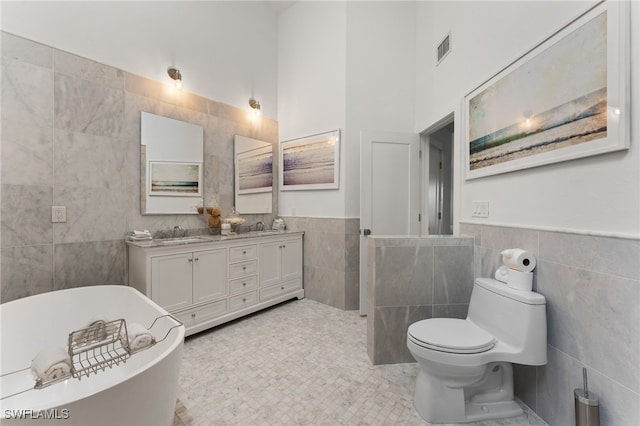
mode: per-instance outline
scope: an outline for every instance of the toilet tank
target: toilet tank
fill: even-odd
[[[472,292],[467,319],[489,332],[497,339],[511,347],[516,355],[512,362],[530,365],[544,365],[547,361],[546,299],[542,295],[532,291],[524,291],[511,288],[503,283],[491,278],[476,278]]]

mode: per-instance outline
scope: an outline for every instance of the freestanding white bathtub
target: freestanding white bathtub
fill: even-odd
[[[33,389],[34,379],[29,369],[16,373],[11,373],[31,366],[31,362],[42,349],[51,346],[67,347],[69,333],[81,329],[97,314],[103,315],[110,320],[123,319],[129,324],[136,322],[149,327],[155,318],[168,314],[165,310],[133,288],[125,286],[91,286],[50,292],[0,304],[1,351],[0,366],[2,374],[0,381],[0,423],[22,425],[34,424],[89,425],[173,425],[179,374],[185,329],[171,317],[162,317],[150,331],[158,341],[167,335],[165,340],[132,355],[123,363],[80,379],[71,378],[40,389]],[[31,389],[13,396],[8,396],[25,389]]]

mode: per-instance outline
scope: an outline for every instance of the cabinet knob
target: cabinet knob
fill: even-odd
[[[246,266],[242,266],[244,267],[241,269],[246,270]]]
[[[196,313],[192,313],[191,316],[193,318],[197,317],[196,316]]]
[[[282,245],[282,248],[285,248],[286,246],[287,245]]]
[[[244,254],[246,254],[246,251],[241,252]]]
[[[282,287],[281,286],[281,290],[284,290],[286,288]]]
[[[195,258],[195,261],[198,261],[199,259],[200,258]]]
[[[188,259],[188,262],[193,262],[193,259]]]
[[[246,302],[246,298],[243,298],[242,301],[245,302]]]
[[[241,285],[246,286],[246,282],[242,282],[244,283]]]

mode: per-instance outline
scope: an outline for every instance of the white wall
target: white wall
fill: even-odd
[[[590,3],[580,2],[533,2],[418,2],[417,92],[429,95],[416,101],[416,131],[420,132],[451,112],[455,110],[457,158],[458,219],[462,221],[568,230],[580,232],[635,236],[640,236],[640,150],[637,145],[640,140],[640,129],[633,124],[630,150],[473,180],[464,181],[462,143],[462,100],[465,95],[494,74],[585,10]],[[639,46],[640,3],[632,1],[632,49],[634,53],[632,65],[632,109],[637,121],[640,95]],[[452,50],[449,56],[435,69],[435,45],[451,30]],[[482,221],[471,217],[473,200],[489,200],[491,217]]]
[[[346,70],[346,4],[342,2],[300,2],[287,9],[279,18],[278,47],[278,85],[280,142],[338,129],[345,129]],[[281,191],[279,198],[279,213],[284,216],[345,217],[345,144],[341,143],[340,190],[304,191]]]
[[[415,2],[300,2],[285,11],[279,20],[279,45],[278,78],[280,140],[287,140],[338,128],[342,128],[340,187],[338,191],[305,191],[283,192],[280,196],[280,214],[319,217],[359,217],[359,163],[361,130],[413,131],[414,120],[415,66]]]
[[[239,2],[223,1],[201,2],[156,1],[150,2],[106,1],[65,2],[49,1],[4,1],[2,5],[1,28],[5,31],[155,80],[171,82],[165,70],[173,64],[182,71],[185,90],[234,106],[249,109],[248,100],[252,95],[261,102],[263,115],[277,119],[277,18],[273,10],[261,2]]]
[[[416,3],[410,2],[367,1],[369,2],[347,2],[347,87],[346,110],[347,117],[346,156],[348,162],[346,196],[346,217],[359,217],[360,167],[360,132],[364,130],[404,132],[413,132],[415,95],[415,52],[416,40],[415,15]]]

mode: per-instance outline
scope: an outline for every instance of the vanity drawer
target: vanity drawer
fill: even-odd
[[[302,282],[299,280],[295,280],[264,288],[260,290],[260,300],[267,300],[302,288]]]
[[[231,312],[245,308],[255,304],[257,301],[257,290],[235,296],[229,298],[229,306]]]
[[[258,276],[254,275],[253,276],[245,277],[237,279],[231,280],[229,282],[229,290],[230,294],[235,294],[241,292],[256,289],[258,284],[257,277]]]
[[[194,308],[173,314],[178,320],[184,323],[184,325],[188,327],[220,316],[227,312],[227,301],[225,299]]]
[[[229,249],[229,262],[236,262],[245,260],[249,259],[253,259],[257,257],[257,245],[249,245],[245,246],[235,247]]]
[[[233,264],[229,265],[229,278],[235,278],[247,276],[252,275],[257,273],[257,260],[250,260],[252,261],[247,261]]]

